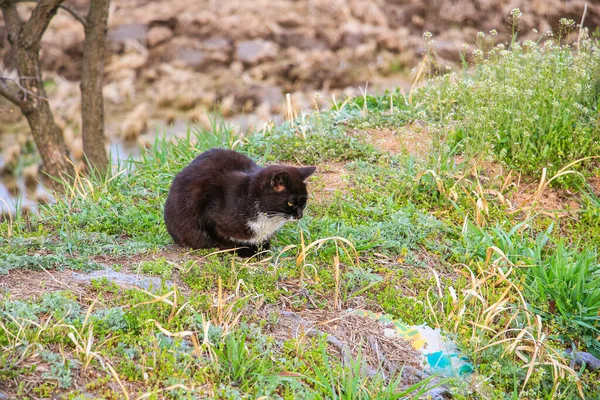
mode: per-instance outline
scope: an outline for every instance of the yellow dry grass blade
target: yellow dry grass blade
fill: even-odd
[[[301,251],[298,255],[296,259],[296,265],[298,266],[305,260],[309,250],[313,249],[317,250],[321,248],[326,242],[331,241],[340,246],[344,250],[346,254],[349,254],[347,246],[352,249],[355,256],[356,266],[359,262],[359,256],[357,251],[353,244],[347,239],[342,237],[337,236],[328,237],[316,240],[306,246],[302,245]],[[350,261],[354,264],[354,260],[350,257]]]
[[[518,209],[522,209],[528,204],[533,202],[534,206],[530,208],[530,216],[535,207],[535,205],[539,200],[547,187],[555,180],[561,177],[568,175],[577,175],[584,179],[584,176],[580,172],[570,169],[571,167],[584,161],[600,158],[600,156],[589,156],[574,161],[568,164],[559,170],[554,176],[549,179],[546,179],[547,173],[547,169],[543,168],[541,177],[537,188],[532,195],[527,198],[519,204]]]
[[[419,182],[423,176],[427,175],[427,174],[431,175],[436,183],[439,192],[445,195],[447,194],[446,190],[444,189],[442,181],[441,181],[435,171],[431,170],[425,170],[418,173],[415,178],[415,181]]]
[[[136,289],[151,297],[153,297],[153,300],[151,300],[143,302],[133,305],[133,309],[134,308],[144,305],[151,304],[162,302],[172,307],[176,305],[175,304],[172,300],[168,300],[168,298],[173,296],[175,291],[171,291],[161,296],[156,296],[156,295],[141,288],[137,287],[136,288]]]
[[[146,322],[152,322],[161,332],[167,336],[172,337],[182,338],[187,337],[194,335],[194,332],[192,331],[171,332],[166,329],[157,321],[153,319],[150,319]]]
[[[334,302],[334,309],[337,310],[341,310],[340,293],[340,267],[339,254],[334,255],[334,279],[335,283]]]
[[[129,394],[120,378],[118,373],[117,372],[110,363],[110,362],[106,361],[106,365],[114,379],[116,380],[123,393],[125,400],[129,400]]]
[[[554,383],[553,394],[556,390],[562,379],[569,375],[575,380],[580,396],[583,396],[582,385],[576,372],[568,366],[567,360],[554,347],[544,332],[541,316],[533,315],[519,286],[509,278],[512,272],[517,268],[498,247],[490,247],[487,251],[486,259],[480,266],[476,274],[466,265],[456,271],[469,282],[457,300],[453,302],[453,309],[446,314],[446,327],[452,326],[453,332],[458,332],[466,325],[470,327],[473,341],[473,351],[479,353],[492,348],[499,348],[503,357],[514,357],[522,362],[521,367],[526,370],[521,390],[521,394],[531,385],[533,373],[539,366],[550,366]]]
[[[412,104],[412,95],[413,91],[423,72],[427,63],[429,54],[427,53],[426,53],[418,68],[417,73],[409,91],[409,96],[408,100],[409,104]]]
[[[10,208],[7,203],[4,199],[0,198],[0,201],[5,205],[7,212],[9,220],[7,226],[7,238],[11,237],[13,233],[13,223],[14,225],[12,213],[10,212]],[[0,211],[2,211],[2,208],[0,208]]]

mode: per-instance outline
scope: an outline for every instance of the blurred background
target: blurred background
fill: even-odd
[[[281,120],[291,110],[298,114],[329,106],[332,100],[365,93],[374,94],[398,88],[409,91],[415,80],[415,68],[422,59],[427,44],[423,37],[424,31],[433,33],[433,50],[441,68],[455,68],[460,65],[462,56],[469,59],[481,30],[488,38],[494,29],[501,40],[510,41],[509,13],[514,7],[522,10],[519,37],[538,41],[548,29],[557,29],[559,18],[581,19],[586,2],[578,0],[457,0],[202,0],[186,1],[111,0],[104,86],[106,134],[112,160],[139,156],[141,147],[150,146],[155,135],[184,136],[191,125],[209,128],[215,118],[220,118],[243,134]],[[84,35],[83,27],[68,13],[60,9],[43,37],[41,55],[45,85],[55,118],[63,133],[73,163],[82,162],[80,77]],[[32,212],[38,203],[52,200],[40,179],[40,161],[26,121],[16,107],[0,96],[0,214],[14,213],[17,207]],[[0,13],[0,74],[10,74],[14,66],[3,18]],[[589,1],[585,22],[592,33],[600,23],[600,3]],[[71,0],[64,3],[84,15],[89,6],[89,0]],[[35,4],[19,3],[19,12],[25,17]]]

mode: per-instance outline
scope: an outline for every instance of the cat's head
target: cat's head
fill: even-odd
[[[298,219],[302,218],[308,197],[306,185],[306,179],[312,175],[315,171],[317,167],[301,167],[299,168],[287,166],[276,165],[267,167],[262,170],[260,175],[261,191],[257,203],[259,212],[263,212],[270,216],[277,217],[281,217],[285,219]]]

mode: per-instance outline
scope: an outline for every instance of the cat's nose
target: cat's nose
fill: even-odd
[[[300,220],[303,216],[303,210],[301,208],[297,208],[296,213],[296,219]]]

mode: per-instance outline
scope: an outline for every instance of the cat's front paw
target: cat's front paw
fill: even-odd
[[[248,247],[242,247],[235,250],[236,255],[243,258],[248,258],[253,256],[257,253],[258,249],[256,246],[252,246]]]
[[[266,256],[267,252],[270,248],[270,244],[267,240],[258,245],[253,245],[237,248],[236,253],[239,257],[246,258],[257,256],[255,257],[260,260]]]

